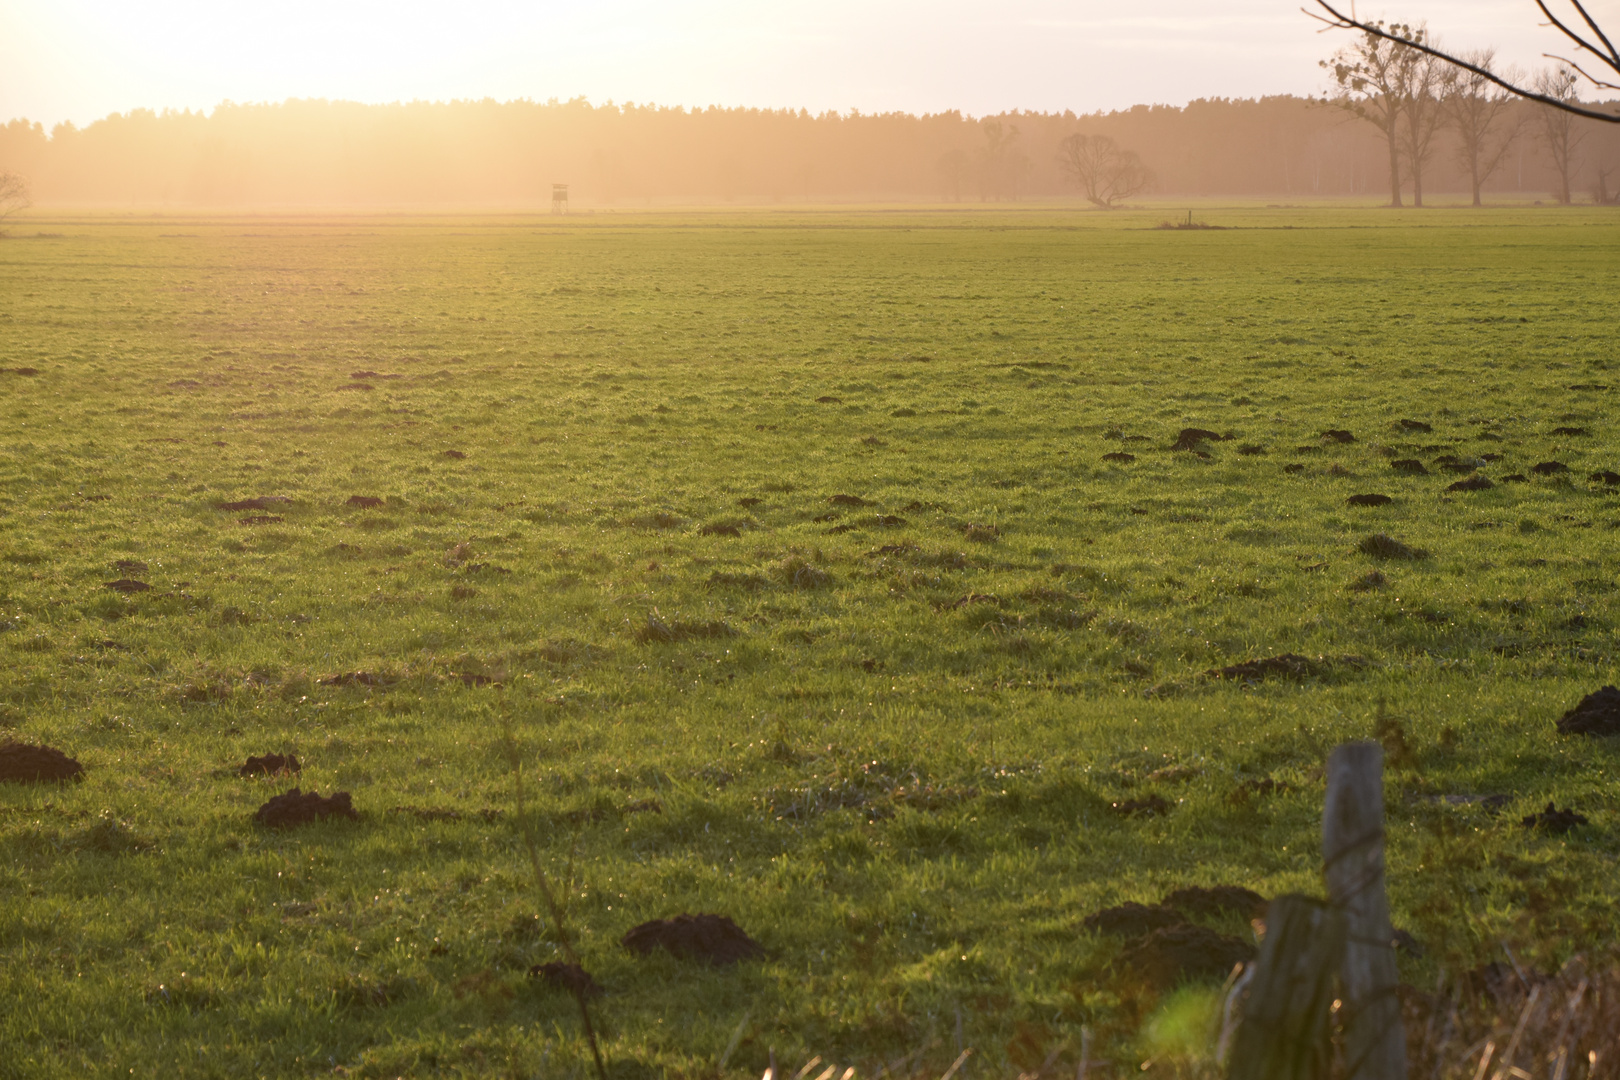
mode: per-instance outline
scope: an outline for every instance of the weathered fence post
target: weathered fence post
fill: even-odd
[[[1297,895],[1283,895],[1272,901],[1267,912],[1266,932],[1242,1008],[1242,1021],[1236,1032],[1228,1061],[1230,1080],[1322,1080],[1327,1076],[1331,1052],[1329,1032],[1337,973],[1346,938],[1344,913],[1320,901]]]
[[[1405,1040],[1397,989],[1398,977],[1385,885],[1382,768],[1383,748],[1374,742],[1354,742],[1338,746],[1329,757],[1323,824],[1324,874],[1331,903],[1344,913],[1346,937],[1340,969],[1343,992],[1341,1015],[1348,1080],[1406,1080]]]

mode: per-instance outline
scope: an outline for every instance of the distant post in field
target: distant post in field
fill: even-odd
[[[555,215],[560,215],[568,213],[568,185],[552,183],[551,212]]]
[[[1343,987],[1342,1022],[1348,1080],[1406,1080],[1405,1040],[1397,989],[1398,977],[1385,885],[1382,747],[1374,742],[1352,742],[1337,747],[1329,757],[1323,824],[1324,875],[1331,903],[1344,913],[1346,938],[1340,974]]]

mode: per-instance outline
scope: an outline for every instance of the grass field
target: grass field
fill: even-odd
[[[1165,213],[805,211],[534,218],[33,216],[0,247],[0,739],[59,746],[86,766],[83,784],[0,787],[0,1076],[585,1076],[588,1062],[573,1001],[524,975],[558,954],[528,871],[502,729],[515,733],[547,872],[566,882],[611,1076],[712,1077],[733,1036],[729,1075],[820,1056],[869,1075],[943,1069],[969,1046],[975,1079],[1014,1074],[1091,1032],[1093,1055],[1171,1068],[1197,989],[1159,1000],[1109,967],[1121,943],[1081,927],[1097,909],[1192,884],[1319,892],[1320,764],[1336,742],[1381,734],[1389,747],[1390,883],[1395,920],[1427,949],[1400,962],[1414,984],[1513,953],[1545,969],[1614,939],[1620,741],[1558,736],[1557,716],[1614,676],[1620,489],[1588,476],[1616,468],[1614,316],[1620,217],[1603,210],[1210,209],[1199,215],[1228,231],[1155,231]],[[768,950],[764,960],[721,969],[623,950],[626,929],[680,911],[730,914]],[[255,807],[292,785],[350,792],[362,818],[276,833],[253,825]],[[1312,663],[1278,678],[1215,679],[1206,670],[1288,652]],[[237,779],[246,755],[292,751],[305,763],[297,781]],[[1518,824],[1550,799],[1586,814],[1590,825],[1556,837]],[[1380,559],[1357,546],[1380,532],[1429,555]],[[1158,795],[1169,812],[1121,817],[1112,805]],[[1494,488],[1449,492],[1477,457]],[[1500,814],[1444,795],[1511,795]],[[1231,436],[1171,450],[1186,426]],[[288,499],[228,512],[223,501]]]

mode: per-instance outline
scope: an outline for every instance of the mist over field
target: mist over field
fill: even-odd
[[[1155,179],[1146,194],[1163,196],[1364,197],[1388,193],[1386,150],[1377,129],[1317,100],[1283,95],[1259,100],[1200,100],[1183,107],[1155,106],[1092,114],[1017,112],[993,116],[830,113],[742,108],[681,109],[642,105],[473,101],[376,105],[302,99],[273,105],[221,105],[209,113],[140,111],[108,117],[81,128],[14,121],[0,129],[0,166],[29,176],[40,204],[211,206],[540,206],[549,202],[552,183],[568,183],[573,206],[632,207],[652,202],[1017,201],[1075,196],[1058,165],[1059,142],[1073,133],[1105,135],[1139,155]],[[1527,130],[1484,190],[1509,199],[1540,198],[1557,185],[1549,157]],[[1583,198],[1598,176],[1620,170],[1620,128],[1582,120],[1577,185]],[[1435,193],[1468,192],[1468,181],[1449,133],[1441,132],[1434,143],[1426,185]],[[1532,106],[1518,105],[1511,123],[1529,123]]]

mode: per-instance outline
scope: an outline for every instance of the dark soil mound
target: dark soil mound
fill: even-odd
[[[136,580],[126,578],[104,584],[106,588],[119,592],[126,595],[148,591],[152,588],[149,584]]]
[[[1489,478],[1478,472],[1451,484],[1445,489],[1449,492],[1461,492],[1487,490],[1495,486]]]
[[[1569,472],[1568,468],[1565,464],[1555,461],[1540,462],[1529,469],[1532,474],[1544,476],[1555,475]]]
[[[1320,663],[1298,654],[1281,654],[1276,656],[1254,659],[1226,667],[1209,669],[1203,673],[1207,678],[1243,681],[1257,681],[1277,677],[1307,678],[1318,673],[1321,668]]]
[[[1413,475],[1427,475],[1428,471],[1421,461],[1414,459],[1399,459],[1391,462],[1391,468],[1396,472]]]
[[[1145,905],[1134,902],[1127,902],[1120,905],[1099,911],[1084,920],[1083,926],[1092,932],[1134,939],[1144,937],[1156,930],[1180,924],[1186,921],[1179,913],[1163,905]]]
[[[465,452],[459,450],[451,449],[443,451],[442,456],[454,460],[464,460],[467,456]]]
[[[1620,735],[1620,690],[1611,685],[1607,685],[1583,698],[1575,707],[1567,711],[1557,722],[1558,733],[1598,736]]]
[[[1126,452],[1110,452],[1102,456],[1102,460],[1111,462],[1124,463],[1130,463],[1136,461],[1136,456]]]
[[[1422,549],[1410,546],[1385,534],[1380,533],[1367,536],[1358,545],[1358,549],[1363,553],[1377,558],[1417,560],[1427,558],[1429,554]]]
[[[592,976],[579,965],[557,961],[553,961],[531,967],[528,972],[529,978],[538,978],[550,988],[566,991],[577,996],[590,997],[602,996],[605,992]]]
[[[1589,819],[1571,809],[1557,810],[1553,802],[1549,802],[1542,812],[1530,815],[1522,819],[1522,824],[1527,827],[1560,834],[1568,832],[1574,828],[1589,825]]]
[[[1153,817],[1167,815],[1172,808],[1172,804],[1161,796],[1154,794],[1144,798],[1127,800],[1111,804],[1111,808],[1115,813],[1125,817]]]
[[[1284,466],[1283,471],[1287,474],[1295,474],[1302,473],[1306,467],[1302,464],[1298,463],[1291,463]]]
[[[263,775],[293,774],[301,771],[301,765],[294,754],[268,754],[260,756],[249,756],[246,761],[238,770],[238,775],[243,778]]]
[[[829,504],[836,506],[863,507],[870,505],[867,500],[858,496],[842,493],[832,495],[827,500]]]
[[[148,565],[142,561],[129,559],[120,559],[111,564],[112,568],[122,573],[145,573],[148,569]]]
[[[0,782],[24,783],[55,782],[83,779],[84,768],[77,760],[66,756],[62,751],[50,747],[8,742],[0,745]]]
[[[1571,426],[1563,426],[1552,429],[1551,434],[1557,436],[1584,437],[1591,435],[1589,430],[1583,427]]]
[[[1255,948],[1241,940],[1190,923],[1156,929],[1146,937],[1122,950],[1115,962],[1116,969],[1139,976],[1155,986],[1167,988],[1182,980],[1224,979],[1236,964],[1254,959]]]
[[[737,538],[742,535],[739,527],[735,524],[719,523],[709,523],[700,527],[699,534],[706,536],[723,536]]]
[[[1351,494],[1346,500],[1347,505],[1373,507],[1387,505],[1393,501],[1391,497],[1380,493]]]
[[[1202,428],[1190,427],[1181,430],[1176,440],[1172,445],[1172,450],[1195,450],[1199,443],[1209,441],[1223,441],[1223,436],[1217,432]]]
[[[35,376],[39,374],[39,369],[26,366],[0,370],[10,374],[21,376]]]
[[[267,828],[283,829],[304,825],[329,817],[343,817],[357,821],[359,816],[352,806],[350,793],[339,791],[328,797],[323,797],[314,792],[304,793],[295,788],[286,793],[273,797],[261,806],[254,815],[255,822]]]
[[[744,508],[750,508],[759,505],[764,501],[760,497],[742,497],[737,500],[737,506]]]
[[[353,495],[348,498],[346,505],[361,508],[378,508],[384,506],[384,499],[372,496]]]
[[[1409,419],[1403,419],[1399,421],[1399,426],[1403,429],[1408,431],[1428,433],[1432,431],[1432,426],[1425,422]]]
[[[1239,447],[1238,452],[1240,455],[1251,456],[1265,456],[1268,452],[1265,447],[1260,445],[1248,444]]]
[[[622,944],[633,953],[644,956],[660,947],[678,958],[702,960],[720,966],[764,957],[766,951],[729,917],[715,914],[680,914],[668,919],[656,920],[641,924],[628,931],[621,940]]]
[[[1600,482],[1611,486],[1616,485],[1620,485],[1620,474],[1610,470],[1604,470],[1589,474],[1589,480],[1593,482]]]
[[[842,404],[842,399],[831,395],[823,395],[815,399],[816,403],[825,404]]]
[[[1346,444],[1354,443],[1356,441],[1354,436],[1350,431],[1341,429],[1328,429],[1322,433],[1322,438],[1331,441],[1335,443]]]
[[[1246,919],[1264,918],[1269,902],[1260,895],[1246,888],[1229,885],[1218,885],[1211,887],[1188,887],[1175,890],[1164,897],[1161,904],[1190,916],[1213,917],[1228,913],[1236,914]]]

